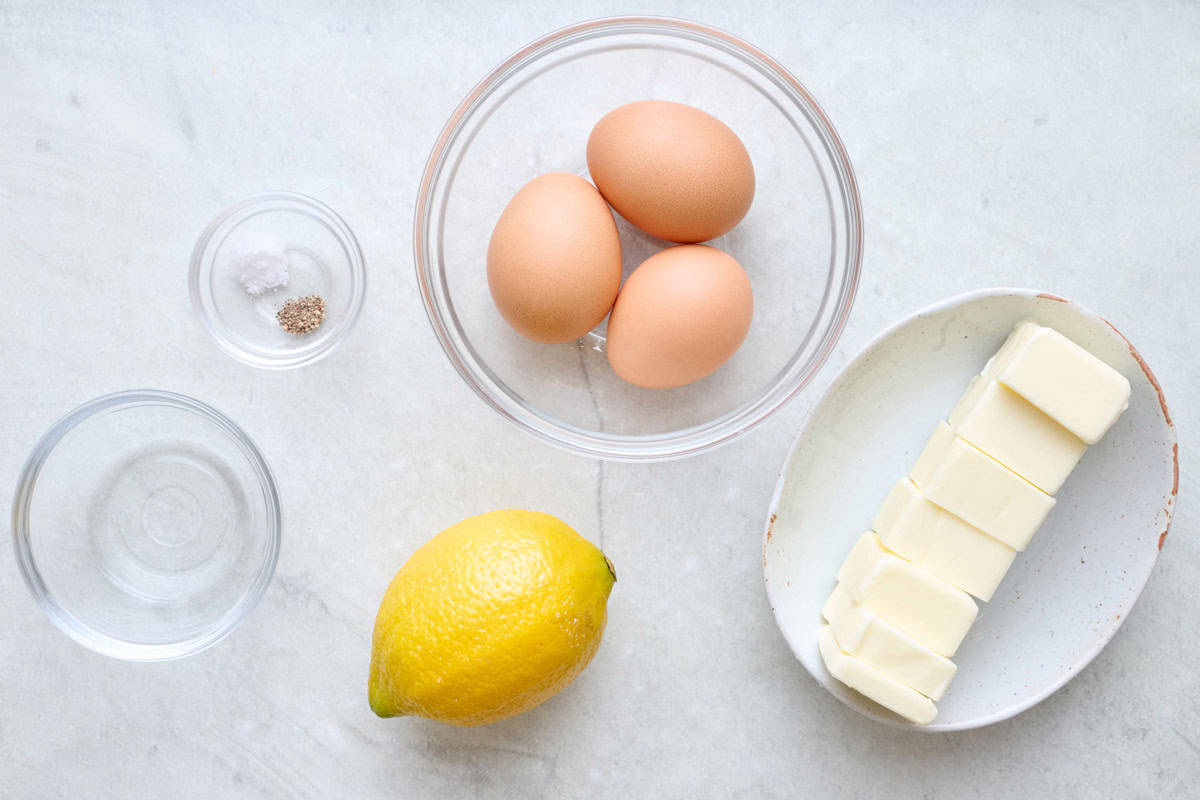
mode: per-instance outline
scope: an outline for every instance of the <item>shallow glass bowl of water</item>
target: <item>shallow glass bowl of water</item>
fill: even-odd
[[[281,523],[278,493],[270,469],[251,440],[235,423],[211,407],[182,395],[152,390],[134,390],[103,396],[78,407],[55,424],[37,443],[23,470],[13,503],[13,530],[18,563],[30,590],[53,622],[76,641],[103,654],[129,660],[153,661],[182,657],[211,646],[235,629],[258,603],[273,575],[280,545]]]

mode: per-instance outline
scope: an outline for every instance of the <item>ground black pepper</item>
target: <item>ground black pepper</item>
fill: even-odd
[[[276,316],[282,328],[289,334],[298,335],[312,331],[319,327],[324,318],[325,308],[325,300],[319,296],[312,295],[294,299],[289,299],[279,311]]]

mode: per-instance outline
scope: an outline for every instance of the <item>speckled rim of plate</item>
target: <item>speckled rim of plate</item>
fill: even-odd
[[[1124,343],[1158,397],[1160,412],[1170,436],[1173,472],[1172,482],[1164,509],[1164,528],[1157,538],[1153,560],[1136,588],[1132,602],[1136,603],[1149,579],[1170,528],[1179,485],[1178,444],[1176,430],[1160,384],[1141,354],[1123,333],[1105,318],[1080,304],[1057,295],[1028,288],[992,288],[962,293],[931,304],[903,317],[885,328],[871,339],[838,370],[796,435],[780,470],[764,522],[762,543],[764,584],[776,623],[798,661],[808,668],[786,634],[775,610],[777,605],[768,575],[768,551],[791,466],[800,445],[805,439],[824,404],[863,357],[898,331],[922,316],[934,314],[989,296],[1019,295],[1069,304],[1082,314],[1098,320],[1112,330]],[[1081,672],[1108,644],[1127,618],[1126,614],[1119,616],[1116,624],[1097,640],[1094,647],[1082,655],[1070,670],[1066,670],[1041,691],[996,713],[960,723],[924,726],[908,723],[889,713],[885,716],[869,713],[835,694],[838,700],[860,714],[891,727],[925,733],[945,733],[980,728],[1011,718],[1048,698]]]

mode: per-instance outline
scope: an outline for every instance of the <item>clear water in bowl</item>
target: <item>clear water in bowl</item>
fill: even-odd
[[[110,403],[65,429],[34,473],[23,478],[21,535],[29,550],[24,565],[36,593],[55,621],[74,637],[105,654],[131,658],[168,658],[196,651],[225,635],[252,608],[270,576],[278,546],[278,510],[264,468],[225,424],[169,398],[164,402],[150,393],[121,404],[117,395],[93,403]]]

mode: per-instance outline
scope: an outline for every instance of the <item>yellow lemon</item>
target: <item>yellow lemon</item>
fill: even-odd
[[[533,708],[564,688],[586,667],[598,648],[606,621],[606,603],[616,576],[602,552],[557,518],[543,513],[511,509],[487,513],[464,520],[434,536],[410,557],[393,579],[383,599],[375,623],[369,682],[369,705],[378,716],[417,715],[457,725],[479,725],[497,721]]]

